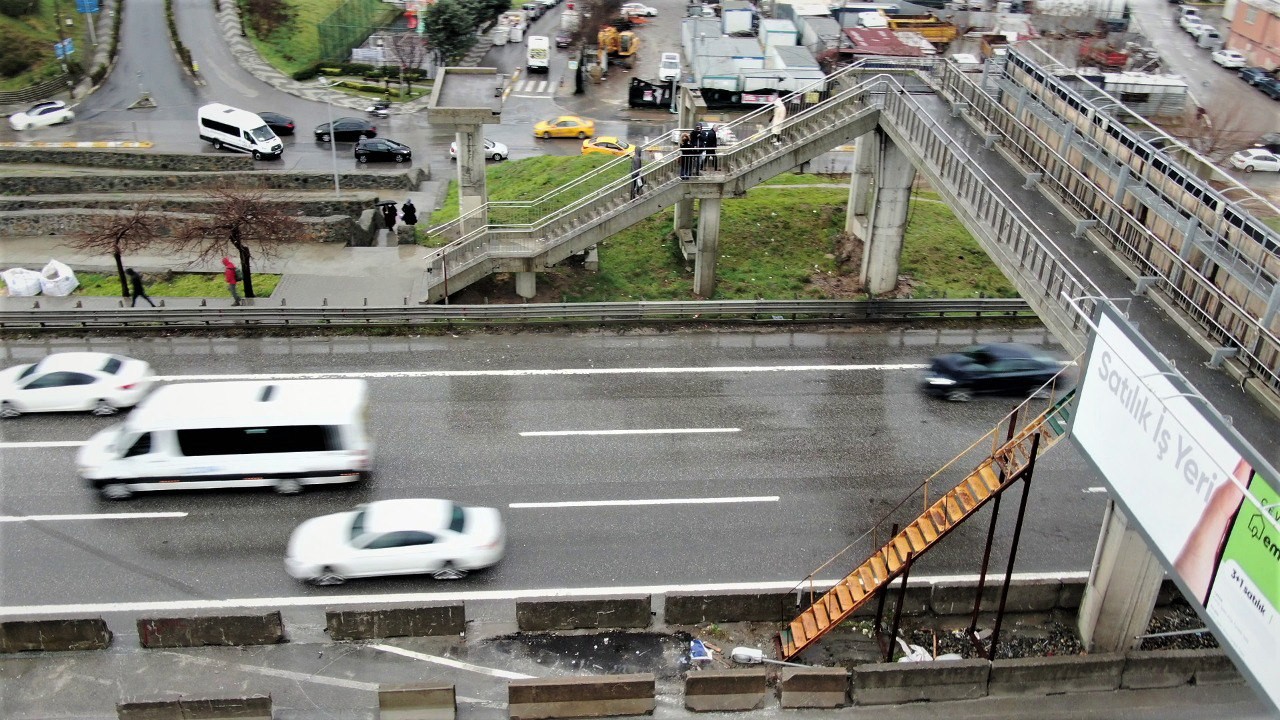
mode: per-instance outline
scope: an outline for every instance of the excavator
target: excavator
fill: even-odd
[[[598,33],[598,47],[607,54],[610,59],[627,68],[631,67],[632,59],[638,51],[640,46],[639,37],[633,32],[628,30],[618,31],[615,27],[606,25]]]

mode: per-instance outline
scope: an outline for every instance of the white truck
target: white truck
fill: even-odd
[[[528,14],[523,10],[512,10],[503,13],[500,17],[499,24],[508,27],[509,41],[513,43],[521,43],[524,39],[524,34],[529,26],[529,21]]]
[[[575,32],[579,29],[580,21],[580,15],[573,2],[566,4],[566,8],[562,13],[560,19],[560,29],[571,33]]]
[[[528,73],[541,72],[549,72],[550,40],[547,36],[532,36],[528,36],[526,65]]]

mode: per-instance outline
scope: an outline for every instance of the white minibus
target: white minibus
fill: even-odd
[[[353,483],[367,478],[372,468],[373,447],[364,430],[368,388],[362,379],[310,379],[173,384],[157,388],[121,423],[95,434],[77,453],[78,474],[107,499],[125,499],[142,490],[272,487],[281,494],[295,494],[309,484]]]
[[[528,73],[541,72],[549,72],[550,39],[546,36],[529,35],[527,49],[527,69]]]
[[[215,149],[227,148],[252,154],[255,159],[279,158],[283,151],[283,143],[260,117],[253,113],[214,102],[198,109],[198,129],[200,139],[211,143]]]

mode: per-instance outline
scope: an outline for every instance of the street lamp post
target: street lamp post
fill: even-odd
[[[332,112],[332,105],[330,97],[327,92],[325,98],[326,100],[329,136],[335,193],[335,197],[340,197],[340,185],[336,154],[336,138],[334,131]],[[326,78],[321,78],[319,81],[320,85],[327,90],[331,87]]]

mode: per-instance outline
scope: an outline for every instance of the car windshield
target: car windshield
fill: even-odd
[[[28,377],[36,371],[38,363],[29,365],[19,374],[17,379],[20,379]]]
[[[258,141],[269,141],[275,137],[273,133],[268,126],[264,125],[250,131],[253,138]]]
[[[966,349],[960,353],[974,363],[979,365],[988,366],[995,362],[998,358],[991,354],[987,348],[979,346]]]
[[[354,513],[351,531],[350,538],[353,541],[364,533],[363,532],[366,510],[362,508]]]

